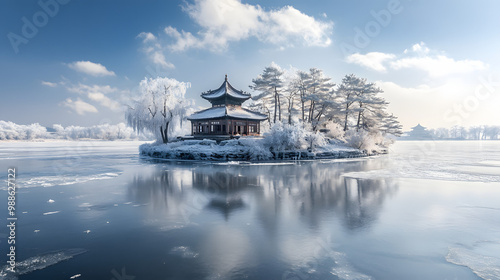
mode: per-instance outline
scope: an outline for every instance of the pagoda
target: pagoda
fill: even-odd
[[[417,126],[410,128],[412,129],[408,134],[408,139],[421,140],[428,140],[432,139],[432,136],[428,130],[424,127],[419,124]]]
[[[236,89],[229,83],[226,75],[223,83],[217,90],[210,90],[201,94],[201,97],[210,102],[213,107],[196,112],[187,118],[192,123],[192,136],[196,137],[225,136],[255,136],[260,135],[260,122],[267,119],[266,115],[243,108],[242,103],[251,98],[251,94]]]

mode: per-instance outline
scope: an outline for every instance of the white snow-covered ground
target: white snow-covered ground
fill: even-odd
[[[365,155],[360,150],[349,147],[343,145],[330,143],[316,148],[312,151],[305,149],[295,150],[273,151],[265,143],[264,139],[250,137],[223,141],[218,143],[214,140],[188,140],[164,144],[143,144],[140,148],[140,154],[157,158],[191,160],[211,160],[215,161],[242,160],[258,161],[280,159],[304,159],[327,158],[342,158],[357,157]]]

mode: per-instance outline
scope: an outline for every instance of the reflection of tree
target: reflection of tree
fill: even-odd
[[[194,214],[211,215],[203,210],[215,209],[228,220],[233,212],[254,210],[257,218],[268,233],[276,232],[281,226],[284,219],[296,219],[313,228],[319,227],[324,219],[330,217],[339,217],[346,229],[351,230],[369,227],[377,218],[386,197],[397,190],[390,181],[380,180],[364,180],[345,177],[341,174],[383,168],[383,161],[358,160],[349,162],[301,162],[296,164],[284,165],[180,165],[168,163],[156,166],[152,173],[148,175],[136,176],[132,181],[129,188],[130,194],[138,203],[147,204],[150,210],[168,216],[181,216],[185,219]]]
[[[365,228],[375,221],[378,215],[386,196],[395,192],[395,188],[392,184],[392,182],[380,179],[376,180],[366,180],[350,178],[345,178],[344,182],[345,190],[345,202],[343,206],[344,222],[347,229],[352,230]]]

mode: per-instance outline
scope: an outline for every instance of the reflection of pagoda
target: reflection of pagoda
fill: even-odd
[[[413,129],[409,132],[408,133],[407,139],[422,140],[428,140],[432,139],[432,136],[428,130],[424,127],[419,124],[417,126],[410,128]]]
[[[260,135],[260,122],[268,118],[260,113],[251,111],[242,107],[242,103],[251,98],[250,94],[243,92],[232,87],[229,83],[226,75],[224,83],[217,89],[202,93],[201,97],[209,101],[212,105],[212,107],[195,113],[188,117],[192,124],[192,135],[196,137],[219,136],[244,135]]]

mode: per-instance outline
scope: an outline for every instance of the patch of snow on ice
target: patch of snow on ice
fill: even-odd
[[[72,258],[75,256],[82,254],[86,252],[86,250],[77,248],[75,249],[71,249],[60,251],[48,253],[41,255],[32,257],[20,262],[17,262],[16,265],[17,273],[13,273],[6,269],[9,266],[4,266],[0,271],[0,278],[7,280],[11,280],[18,279],[18,276],[30,273],[34,271],[43,269],[47,267]]]
[[[92,204],[85,202],[86,203],[82,203],[77,207],[84,208],[89,208],[93,206]]]
[[[342,280],[370,280],[374,278],[357,271],[347,259],[344,253],[332,251],[330,256],[333,258],[336,265],[330,272],[332,274],[336,276]]]
[[[49,203],[54,203],[55,201],[51,199],[50,199],[46,202]]]
[[[51,211],[53,212],[48,212],[42,214],[44,215],[50,215],[60,213],[60,211]]]
[[[192,251],[189,247],[183,246],[177,246],[179,247],[175,247],[169,252],[172,254],[178,255],[182,257],[183,258],[196,258],[200,255],[197,253]]]
[[[457,247],[453,248],[450,248],[446,258],[447,261],[454,264],[467,267],[472,270],[473,273],[480,277],[484,279],[491,280],[500,280],[500,258],[485,255],[477,253],[474,249],[469,249],[462,247]]]
[[[46,176],[34,177],[27,179],[19,179],[17,182],[17,188],[47,187],[67,185],[71,185],[79,183],[83,183],[95,180],[99,180],[112,179],[118,177],[122,172],[115,172],[117,173],[109,172],[97,174],[84,176],[80,175],[68,175]]]

